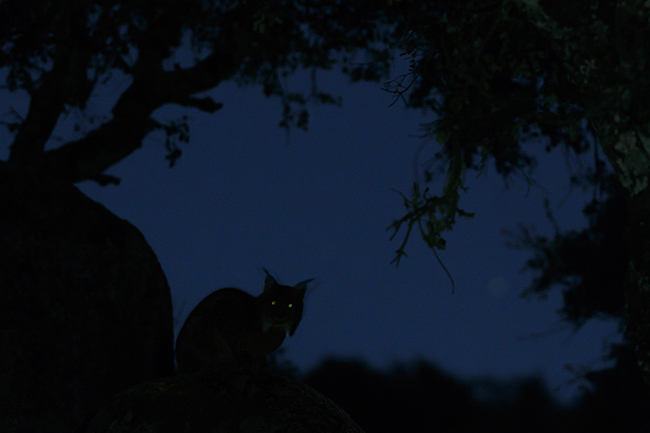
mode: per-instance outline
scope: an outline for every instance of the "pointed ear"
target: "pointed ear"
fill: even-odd
[[[262,268],[266,274],[266,276],[264,284],[264,292],[275,285],[279,285],[274,277],[270,275],[266,268]]]
[[[299,283],[294,286],[294,290],[295,289],[297,293],[301,295],[301,298],[304,297],[306,291],[307,285],[309,282],[313,281],[313,278],[312,278]]]

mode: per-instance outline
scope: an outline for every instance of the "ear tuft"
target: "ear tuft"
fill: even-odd
[[[295,285],[294,288],[295,289],[297,290],[295,291],[301,293],[304,298],[305,291],[306,293],[307,285],[308,283],[314,280],[313,278],[301,282]]]
[[[266,274],[266,276],[264,284],[264,291],[265,291],[274,286],[278,284],[275,278],[268,272],[266,268],[262,268]]]

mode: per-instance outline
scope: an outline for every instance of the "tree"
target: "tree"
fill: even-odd
[[[94,0],[60,2],[5,0],[0,2],[0,67],[4,78],[3,93],[16,92],[30,99],[26,115],[14,109],[2,116],[1,124],[14,134],[8,161],[0,163],[0,200],[10,212],[1,212],[0,291],[2,310],[0,336],[3,349],[0,402],[9,415],[0,420],[1,431],[84,431],[91,415],[112,395],[135,384],[171,374],[173,368],[171,300],[168,285],[153,252],[138,231],[77,191],[73,183],[91,179],[102,185],[120,182],[106,171],[140,147],[146,135],[159,129],[166,134],[167,159],[171,167],[182,154],[179,144],[188,140],[190,132],[184,118],[164,124],[151,117],[155,110],[168,103],[214,113],[223,105],[199,94],[229,80],[244,85],[261,85],[265,95],[279,97],[281,107],[280,126],[306,128],[309,116],[303,106],[309,101],[337,104],[337,98],[316,89],[315,72],[341,63],[352,80],[375,80],[386,75],[390,63],[388,40],[396,16],[381,10],[385,4],[376,1],[348,2],[228,0],[219,1],[185,0],[142,1]],[[92,110],[94,91],[114,77],[127,77],[130,83],[104,119]],[[280,78],[301,69],[312,70],[315,82],[309,95],[283,89]],[[72,113],[82,119],[75,124],[76,138],[69,137],[53,148],[46,148],[56,125]],[[362,49],[381,61],[360,64],[353,54]],[[175,53],[189,61],[182,65],[172,62]]]
[[[602,297],[602,287],[593,287],[594,275],[586,275],[597,267],[594,256],[584,257],[581,265],[575,263],[591,244],[588,237],[558,235],[553,245],[523,234],[523,243],[541,253],[530,265],[544,271],[541,280],[535,281],[532,291],[542,291],[557,283],[567,284],[567,276],[587,277],[576,291],[565,291],[567,317],[576,321],[592,317],[596,311],[624,315],[625,335],[635,352],[646,381],[650,384],[650,210],[650,107],[646,65],[650,56],[650,3],[639,1],[562,2],[551,0],[495,0],[460,2],[435,1],[420,2],[400,1],[395,4],[408,24],[398,42],[411,61],[408,72],[388,83],[386,88],[415,108],[432,111],[438,118],[424,126],[423,137],[431,137],[442,146],[434,158],[445,173],[445,184],[441,195],[432,195],[426,186],[416,183],[410,197],[403,196],[408,213],[393,223],[394,237],[405,224],[406,233],[395,260],[400,261],[413,228],[418,228],[427,245],[435,250],[444,248],[443,232],[452,228],[457,216],[473,215],[459,208],[459,191],[464,190],[465,170],[481,171],[490,160],[504,178],[518,171],[529,178],[536,161],[523,147],[534,140],[543,140],[547,151],[561,147],[577,154],[595,150],[594,171],[576,175],[576,180],[588,174],[596,188],[614,190],[597,155],[600,148],[613,168],[621,192],[605,206],[597,200],[587,212],[592,218],[592,231],[613,273],[606,286],[607,296]],[[616,219],[617,233],[604,233],[603,218]],[[552,257],[572,260],[568,267],[558,268]],[[425,171],[425,182],[431,176],[432,162]],[[605,306],[612,297],[621,301]]]

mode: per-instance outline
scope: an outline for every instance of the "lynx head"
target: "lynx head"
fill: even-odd
[[[257,302],[261,313],[263,332],[266,333],[271,327],[282,327],[292,337],[302,317],[303,307],[303,299],[306,291],[307,285],[312,279],[301,282],[292,287],[279,284],[274,277],[270,275],[266,269],[264,269],[266,276],[263,293],[257,297]]]

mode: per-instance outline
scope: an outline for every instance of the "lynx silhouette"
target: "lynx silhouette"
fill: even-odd
[[[281,285],[264,269],[266,275],[263,293],[256,297],[236,288],[224,288],[214,292],[201,301],[188,317],[178,336],[176,343],[176,356],[179,373],[188,373],[200,371],[207,368],[228,369],[239,367],[261,368],[266,365],[266,356],[281,345],[287,333],[293,335],[302,317],[304,297],[307,285],[312,279],[301,282],[293,287]]]

